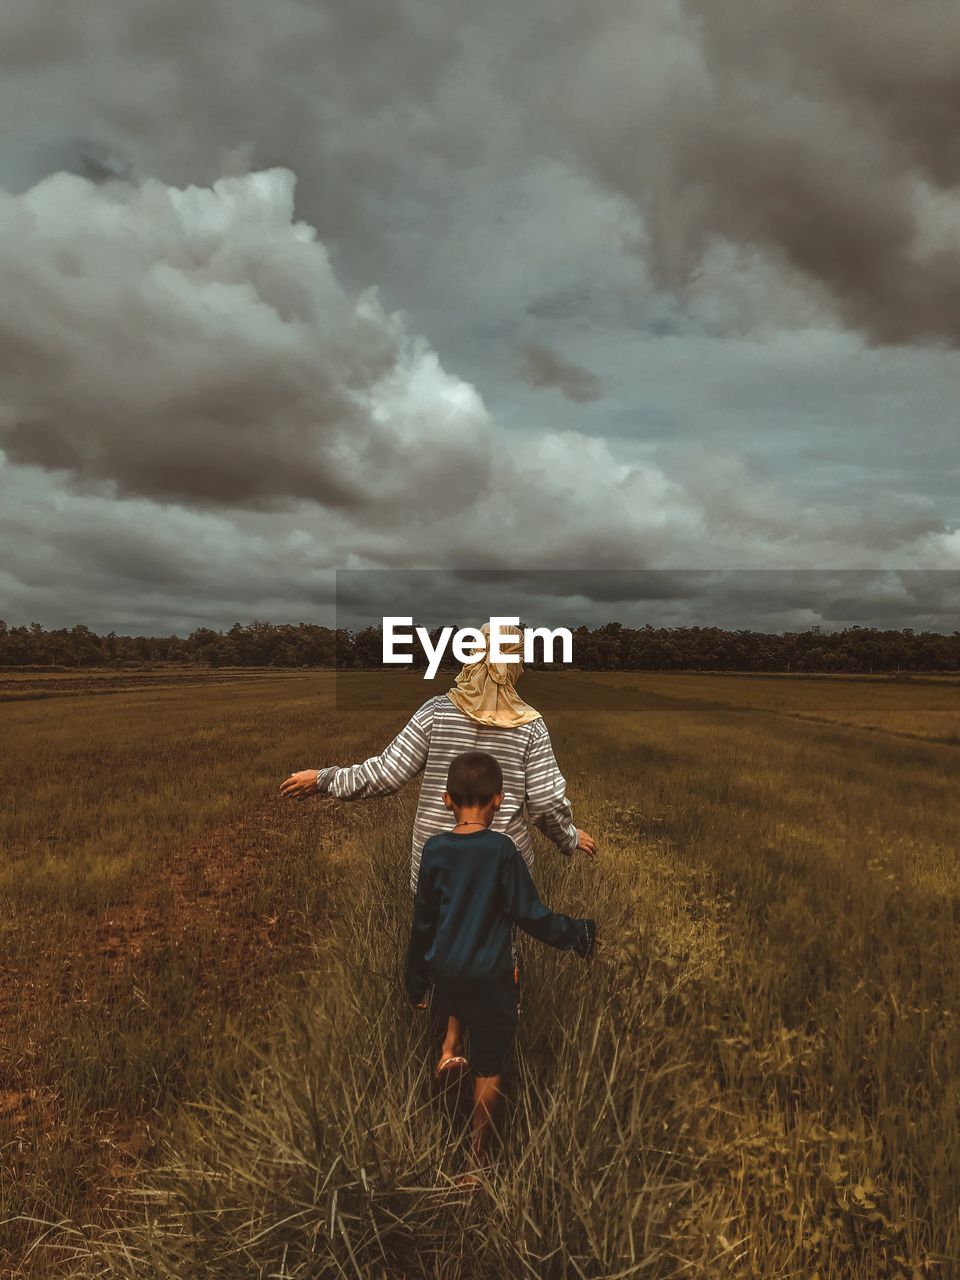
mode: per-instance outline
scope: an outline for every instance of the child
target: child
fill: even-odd
[[[431,837],[424,843],[406,963],[405,986],[411,1001],[421,1007],[432,979],[435,1010],[444,1018],[451,1018],[447,1040],[465,1024],[476,1075],[472,1124],[472,1151],[475,1164],[483,1157],[500,1091],[502,1067],[516,1030],[517,1012],[511,944],[511,923],[549,945],[590,958],[598,945],[595,922],[553,913],[541,903],[525,863],[509,836],[488,830],[503,799],[503,778],[498,762],[485,752],[469,752],[456,756],[450,766],[442,802],[457,818],[452,831]],[[475,1176],[466,1173],[460,1182],[476,1186]]]

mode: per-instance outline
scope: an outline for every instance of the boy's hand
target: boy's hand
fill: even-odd
[[[425,998],[415,1004],[414,1007],[417,1010],[426,1010],[428,1007],[428,1003],[426,998]]]
[[[311,769],[291,774],[282,784],[279,791],[282,797],[301,800],[310,795],[316,795],[319,770]]]
[[[578,838],[577,849],[585,853],[591,858],[596,856],[597,852],[596,844],[593,838],[585,831],[578,828],[577,831]]]

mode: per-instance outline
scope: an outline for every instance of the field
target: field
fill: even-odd
[[[0,934],[0,1269],[10,1276],[376,1278],[764,1277],[831,1280],[960,1275],[960,806],[960,687],[954,682],[639,674],[527,673],[523,694],[545,712],[578,822],[599,841],[598,861],[563,860],[541,841],[535,877],[551,906],[600,919],[606,947],[590,967],[530,943],[522,1023],[497,1162],[481,1191],[468,1199],[453,1189],[457,1134],[429,1097],[427,1028],[403,1002],[399,979],[409,906],[406,875],[414,791],[363,805],[279,801],[277,785],[291,769],[358,760],[382,747],[430,687],[413,676],[351,675],[350,711],[336,711],[332,673],[144,673],[134,678],[0,676],[0,875],[7,903]]]

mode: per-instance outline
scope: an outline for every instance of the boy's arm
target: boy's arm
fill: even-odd
[[[329,767],[318,771],[316,790],[318,795],[331,796],[344,800],[355,800],[390,794],[397,791],[420,772],[426,763],[434,712],[433,699],[422,706],[381,754],[370,758],[358,765],[343,767]]]
[[[579,833],[573,821],[571,807],[565,793],[565,779],[559,769],[546,726],[540,721],[535,730],[528,751],[525,768],[526,778],[526,805],[529,818],[564,854],[571,854],[578,847]]]
[[[515,846],[510,842],[509,851],[502,862],[500,880],[506,913],[525,932],[547,944],[560,949],[570,949],[586,959],[594,953],[596,940],[596,925],[593,919],[578,919],[550,911],[540,900],[527,867]]]
[[[422,1001],[430,985],[430,974],[425,958],[434,937],[436,926],[436,918],[432,903],[432,895],[429,890],[429,868],[422,867],[415,896],[412,923],[405,964],[405,987],[411,1003],[417,1004]]]

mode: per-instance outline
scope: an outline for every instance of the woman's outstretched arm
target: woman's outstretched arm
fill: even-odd
[[[391,743],[378,755],[356,765],[341,767],[335,766],[293,774],[281,785],[280,792],[282,796],[301,799],[310,794],[336,797],[345,800],[364,799],[396,792],[422,770],[426,761],[433,721],[434,703],[433,698],[419,709]]]
[[[529,819],[539,829],[564,853],[570,854],[579,847],[592,856],[596,852],[593,838],[575,826],[570,805],[565,792],[565,779],[561,773],[554,754],[548,730],[542,720],[536,723],[526,760],[526,806]]]

